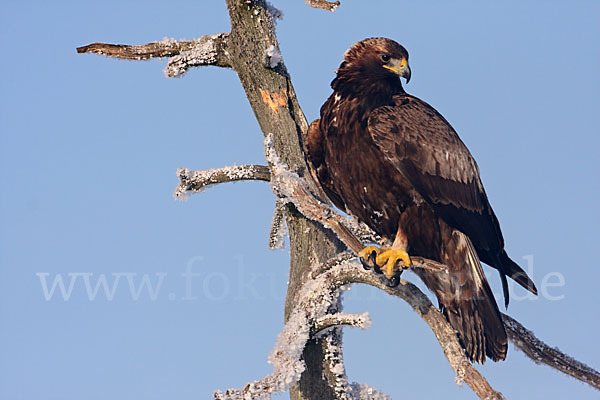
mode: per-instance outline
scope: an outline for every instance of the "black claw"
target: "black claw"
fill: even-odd
[[[375,266],[376,268],[376,261],[375,263],[377,253],[373,250],[366,259],[360,258],[361,263],[363,267],[365,270],[369,270],[373,268]]]
[[[376,251],[372,251],[370,255],[370,260],[372,261],[374,272],[378,274],[381,274],[382,272],[380,268],[377,264],[376,261],[377,253]]]
[[[374,250],[370,253],[369,258],[370,265],[377,266],[376,262],[377,252]]]
[[[398,285],[400,281],[400,273],[396,273],[396,274],[391,277],[391,278],[386,280],[386,285],[389,287],[393,288],[397,286],[399,286]]]
[[[366,270],[370,270],[372,267],[368,264],[368,260],[363,260],[361,257],[360,259],[361,263],[364,269]]]

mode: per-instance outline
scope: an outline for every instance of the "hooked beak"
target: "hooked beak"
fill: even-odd
[[[411,78],[411,71],[409,66],[407,62],[405,67],[401,72],[400,76],[405,78],[406,79],[406,83],[408,84]]]
[[[388,69],[394,72],[401,77],[405,78],[407,83],[409,83],[411,76],[411,71],[408,62],[405,58],[400,59],[402,60],[394,59],[390,60],[389,65],[384,65],[383,67]]]

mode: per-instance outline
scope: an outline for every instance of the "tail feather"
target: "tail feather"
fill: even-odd
[[[502,285],[503,293],[505,308],[507,308],[509,303],[509,290],[506,275],[503,271],[499,271],[499,273]]]
[[[440,261],[449,266],[449,274],[439,274],[415,270],[428,287],[435,293],[440,304],[440,309],[456,332],[469,360],[484,364],[486,356],[496,361],[505,359],[507,351],[507,337],[499,310],[483,271],[476,252],[467,236],[455,230],[444,245],[444,250]]]
[[[506,251],[504,251],[500,257],[503,269],[504,272],[523,287],[532,293],[536,295],[538,294],[537,289],[533,281],[529,277],[525,271],[507,255]]]
[[[508,307],[509,300],[508,282],[507,284],[506,276],[510,277],[525,289],[536,295],[538,294],[537,289],[534,283],[523,269],[507,255],[506,251],[503,250],[499,257],[498,263],[502,266],[498,268],[502,282],[503,291],[505,303],[505,307]]]

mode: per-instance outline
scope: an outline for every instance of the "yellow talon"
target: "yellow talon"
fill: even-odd
[[[407,252],[401,249],[388,249],[384,250],[375,246],[368,246],[359,251],[358,256],[363,260],[369,260],[369,259],[374,251],[376,254],[375,264],[382,269],[382,271],[388,279],[393,278],[395,271],[395,267],[399,259],[403,261],[403,269],[410,267],[411,263],[410,257]]]
[[[377,265],[383,266],[382,271],[388,279],[392,278],[394,275],[396,263],[400,260],[402,260],[404,264],[404,268],[410,267],[411,263],[410,257],[406,251],[399,249],[391,249],[382,252],[377,255],[376,261]]]
[[[368,259],[372,252],[375,251],[377,255],[378,254],[379,254],[381,250],[378,247],[374,246],[367,246],[361,250],[358,254],[359,258],[364,259]]]

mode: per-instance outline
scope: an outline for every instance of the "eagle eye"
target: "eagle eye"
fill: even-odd
[[[383,53],[381,55],[380,53],[380,57],[382,61],[387,63],[391,58],[391,56],[389,54]]]

